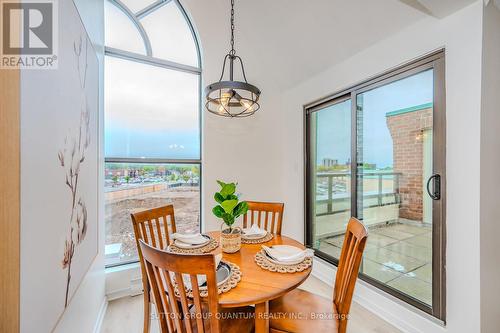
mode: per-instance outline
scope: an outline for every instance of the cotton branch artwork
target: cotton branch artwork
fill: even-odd
[[[64,141],[64,148],[58,152],[58,158],[61,166],[65,172],[65,184],[70,191],[71,199],[71,210],[67,234],[65,241],[63,258],[61,262],[62,269],[67,271],[65,302],[65,309],[68,305],[71,277],[71,269],[75,252],[80,244],[85,240],[87,229],[87,210],[84,198],[81,195],[78,187],[80,175],[81,167],[85,160],[85,154],[90,142],[90,113],[88,109],[86,94],[85,89],[88,64],[87,57],[88,41],[82,42],[81,36],[78,41],[74,42],[74,51],[79,80],[81,94],[79,128],[74,135],[68,135]]]

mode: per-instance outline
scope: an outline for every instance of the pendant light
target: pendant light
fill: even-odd
[[[206,102],[205,107],[210,112],[220,116],[231,117],[246,117],[255,113],[260,107],[258,102],[261,92],[257,87],[247,82],[246,76],[242,59],[236,53],[234,46],[234,0],[231,0],[231,37],[230,41],[231,49],[228,54],[224,57],[222,72],[219,81],[211,84],[205,88]],[[234,75],[234,67],[239,63],[244,82],[235,80]],[[227,62],[229,62],[229,80],[224,80],[225,71]]]

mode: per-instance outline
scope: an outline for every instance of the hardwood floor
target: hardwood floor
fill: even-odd
[[[110,302],[107,309],[102,326],[101,333],[124,333],[122,332],[138,333],[142,333],[143,303],[142,295],[138,296],[122,298]],[[399,333],[400,331],[373,313],[367,310],[357,303],[353,302],[351,309],[351,319],[348,328],[348,333]],[[300,288],[317,294],[325,297],[332,298],[332,287],[312,276],[302,284]],[[158,333],[159,331],[157,324],[153,318],[151,325],[151,333]],[[154,319],[154,310],[152,315]]]

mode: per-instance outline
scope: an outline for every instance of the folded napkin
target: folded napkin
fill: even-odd
[[[268,232],[264,229],[258,228],[260,227],[256,224],[254,224],[250,227],[252,228],[244,228],[243,231],[244,236],[265,236],[267,233]]]
[[[219,254],[215,254],[216,267],[217,269],[222,259],[222,253],[217,253]]]
[[[205,243],[209,240],[199,233],[191,234],[185,234],[175,233],[171,235],[173,239],[189,245],[200,245]]]
[[[277,245],[269,247],[263,245],[262,247],[267,254],[272,258],[277,261],[285,263],[288,262],[293,262],[307,258],[305,257],[310,257],[314,256],[314,251],[310,249],[303,250],[299,248],[291,246],[285,245]]]

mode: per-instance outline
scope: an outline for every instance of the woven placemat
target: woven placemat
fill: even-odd
[[[236,287],[241,280],[242,274],[239,267],[235,264],[227,261],[222,260],[221,262],[223,262],[230,266],[231,270],[230,276],[227,281],[222,284],[218,286],[218,294],[224,293]],[[178,290],[178,285],[175,281],[175,277],[173,277],[174,291],[177,297],[180,297],[179,288]],[[193,298],[193,292],[191,288],[186,288],[186,294],[188,298]],[[205,289],[200,291],[200,297],[208,297],[208,291],[209,290]]]
[[[248,244],[258,244],[267,242],[273,239],[274,235],[272,233],[268,232],[264,237],[257,239],[246,239],[242,237],[241,239],[241,243]]]
[[[168,251],[175,253],[188,254],[201,254],[208,253],[212,251],[218,247],[219,245],[217,240],[211,237],[211,238],[210,242],[206,245],[202,247],[198,248],[190,249],[181,248],[172,243],[168,248]]]
[[[256,254],[254,258],[257,265],[264,269],[268,270],[272,272],[287,273],[294,273],[303,271],[307,269],[312,266],[313,261],[311,257],[307,257],[301,262],[297,264],[290,265],[278,264],[271,262],[267,257],[263,249]]]

